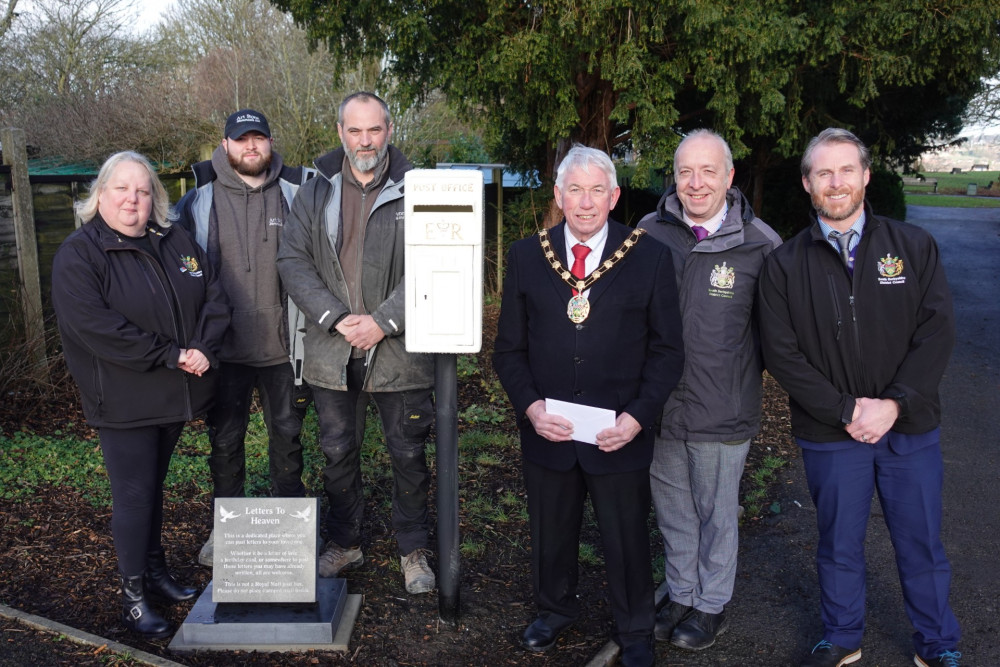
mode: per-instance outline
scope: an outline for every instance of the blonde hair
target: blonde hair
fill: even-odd
[[[170,207],[167,193],[152,165],[146,157],[136,152],[130,151],[123,151],[111,155],[103,164],[95,180],[91,183],[88,195],[83,199],[77,202],[74,207],[76,212],[84,223],[89,222],[97,215],[99,206],[99,196],[107,185],[115,169],[123,162],[130,161],[138,164],[145,168],[150,178],[152,203],[151,220],[161,227],[169,227],[176,216]]]

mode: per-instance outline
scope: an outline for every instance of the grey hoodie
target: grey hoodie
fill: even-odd
[[[267,366],[287,361],[285,311],[276,264],[279,233],[285,222],[287,210],[278,182],[282,167],[281,157],[274,152],[264,185],[251,188],[239,177],[229,163],[225,150],[220,144],[212,154],[212,164],[217,177],[213,195],[212,214],[217,224],[209,226],[218,236],[209,235],[209,252],[217,242],[221,282],[233,309],[233,317],[220,354],[223,361],[254,366]]]

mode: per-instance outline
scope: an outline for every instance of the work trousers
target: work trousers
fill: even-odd
[[[303,456],[300,434],[306,409],[293,404],[296,388],[291,364],[283,362],[275,365],[260,367],[222,362],[216,403],[207,415],[211,453],[209,460],[216,498],[244,497],[246,472],[245,441],[249,420],[253,390],[258,390],[268,437],[270,495],[274,497],[302,497],[306,493],[302,482]]]
[[[112,498],[112,534],[120,572],[126,577],[141,575],[146,568],[147,553],[161,548],[161,536],[163,520],[163,486],[170,460],[184,424],[179,423],[120,429],[104,427],[99,428],[100,445],[111,488]]]
[[[415,549],[429,547],[429,520],[427,502],[431,476],[426,461],[425,444],[434,420],[434,412],[431,388],[396,392],[366,392],[362,390],[365,373],[364,359],[356,359],[348,364],[348,390],[342,391],[313,387],[313,394],[319,421],[321,448],[325,456],[324,487],[329,504],[326,522],[328,538],[342,547],[359,546],[364,505],[360,457],[364,435],[365,413],[369,400],[376,404],[393,472],[392,505],[392,523],[400,555],[407,555]]]

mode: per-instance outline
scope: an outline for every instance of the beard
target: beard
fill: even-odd
[[[258,154],[262,159],[255,163],[246,163],[242,157],[236,157],[227,153],[229,163],[238,174],[250,177],[256,177],[266,172],[269,168],[271,164],[271,155]]]
[[[812,203],[819,217],[825,220],[838,222],[849,219],[856,214],[863,204],[865,191],[861,189],[859,190],[851,190],[849,193],[849,198],[845,204],[842,200],[836,204],[837,208],[834,209],[824,206],[823,193],[818,194],[811,193],[811,197]]]
[[[375,155],[370,157],[364,158],[358,157],[358,153],[362,150],[371,150],[371,146],[360,147],[354,151],[347,151],[348,159],[353,168],[362,173],[368,173],[373,171],[380,164],[387,154],[388,148],[388,143],[387,143],[377,150]]]

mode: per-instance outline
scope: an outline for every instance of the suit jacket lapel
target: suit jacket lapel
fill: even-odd
[[[621,245],[624,242],[631,230],[624,226],[615,223],[609,219],[608,226],[608,234],[602,254],[601,260],[601,264],[609,258]],[[598,300],[618,275],[618,270],[612,270],[612,272],[602,277],[595,282],[590,290],[588,299],[592,304]]]
[[[567,263],[565,244],[565,221],[559,224],[549,230],[549,239],[552,247],[561,263],[568,271],[571,267],[573,263]],[[545,264],[545,270],[551,281],[551,283],[556,291],[556,296],[562,301],[568,302],[572,294],[571,289],[549,265],[548,260],[543,257],[543,261]]]

